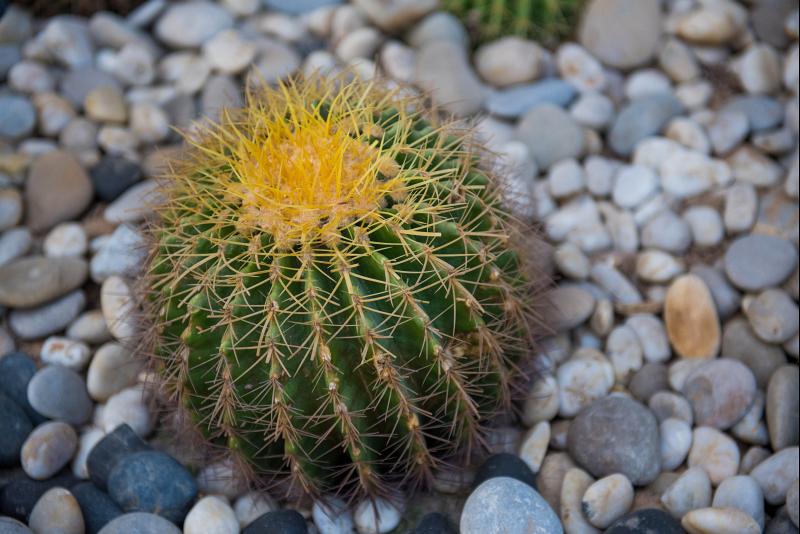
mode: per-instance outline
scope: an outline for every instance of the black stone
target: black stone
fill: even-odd
[[[22,352],[14,352],[0,358],[0,392],[4,393],[23,409],[34,426],[47,421],[46,417],[35,411],[28,401],[27,390],[29,382],[37,370],[35,361]]]
[[[0,393],[0,466],[5,467],[12,467],[18,465],[20,461],[20,451],[26,439],[33,429],[33,426],[22,408],[15,402],[4,394]]]
[[[107,479],[108,493],[114,502],[125,512],[147,512],[156,514],[179,525],[186,515],[189,506],[198,494],[197,484],[191,473],[176,460],[167,454],[157,451],[143,451],[127,455],[118,461]]]
[[[306,522],[301,514],[293,510],[278,510],[269,512],[257,518],[244,529],[241,534],[308,534],[308,529]]]
[[[92,184],[97,195],[102,201],[110,202],[116,199],[126,190],[141,180],[142,176],[142,170],[138,164],[124,157],[107,155],[91,169],[90,174]]]
[[[126,423],[119,426],[100,440],[92,449],[87,459],[87,468],[90,479],[101,491],[107,489],[107,478],[120,459],[132,453],[150,450],[150,448]]]
[[[84,519],[86,534],[96,534],[109,522],[118,516],[123,515],[123,511],[119,508],[107,494],[94,486],[91,482],[83,482],[74,486],[71,490],[71,492],[78,502]]]
[[[501,477],[509,477],[523,482],[536,489],[536,476],[524,461],[517,456],[509,453],[500,453],[491,456],[481,465],[476,474],[472,485],[473,489],[490,478]]]
[[[412,534],[457,534],[457,530],[452,525],[448,518],[442,514],[437,512],[431,512],[422,517]]]
[[[50,489],[54,487],[72,488],[78,481],[68,467],[52,478],[42,481],[30,479],[23,473],[15,480],[10,481],[0,492],[0,514],[10,516],[23,521],[27,523],[30,514],[34,506],[41,496]]]
[[[659,509],[651,508],[646,509],[641,509],[624,516],[615,521],[609,528],[604,531],[604,534],[684,534],[684,531],[677,520],[667,513]]]

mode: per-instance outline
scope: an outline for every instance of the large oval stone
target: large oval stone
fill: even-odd
[[[667,291],[664,307],[664,316],[668,337],[675,351],[683,358],[714,358],[719,350],[721,338],[720,327],[717,313],[711,293],[705,284],[698,276],[690,274],[682,276],[675,280]]]

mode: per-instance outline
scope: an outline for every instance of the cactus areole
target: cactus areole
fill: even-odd
[[[386,495],[410,482],[429,480],[437,468],[462,461],[484,444],[487,420],[510,405],[519,362],[532,353],[532,275],[522,254],[520,225],[506,212],[496,181],[479,167],[477,153],[464,131],[439,125],[420,99],[404,98],[374,82],[327,80],[316,76],[250,92],[244,108],[225,112],[218,123],[193,136],[185,155],[174,164],[161,189],[165,199],[151,228],[154,244],[150,260],[146,306],[151,327],[147,337],[162,384],[207,443],[232,456],[257,480],[285,476],[311,494]]]

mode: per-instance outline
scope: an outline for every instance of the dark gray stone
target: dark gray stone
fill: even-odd
[[[87,459],[87,468],[90,480],[100,489],[106,489],[109,475],[114,468],[121,459],[133,453],[151,450],[149,446],[126,424],[122,424],[102,438],[91,450]]]
[[[657,420],[651,411],[639,402],[625,397],[613,395],[595,402],[580,412],[570,425],[568,433],[567,444],[570,455],[597,479],[615,473],[623,474],[635,485],[645,485],[655,480],[660,471],[660,440]]]
[[[657,362],[651,362],[646,364],[633,375],[628,387],[631,393],[639,400],[646,403],[656,392],[670,390],[668,380],[668,368],[663,363]]]
[[[496,477],[510,477],[536,488],[536,476],[522,459],[514,454],[506,453],[501,453],[493,455],[486,459],[478,469],[471,487],[475,488],[487,480]]]
[[[22,408],[34,425],[44,422],[46,418],[34,410],[28,401],[27,390],[30,381],[37,371],[35,362],[22,352],[15,352],[0,358],[0,392],[4,393]]]
[[[19,465],[20,459],[20,453],[22,446],[26,439],[33,429],[33,426],[22,408],[16,402],[0,392],[0,466],[6,467]]]
[[[85,524],[86,534],[96,534],[107,524],[117,517],[123,515],[122,511],[107,494],[96,487],[90,482],[83,482],[74,486],[71,490],[71,492],[78,502],[82,512]]]
[[[308,534],[308,529],[306,523],[302,515],[293,510],[275,510],[258,517],[244,529],[242,530],[242,534]]]
[[[638,510],[628,514],[618,519],[604,531],[604,534],[685,534],[679,522],[663,510],[652,508]]]
[[[142,179],[142,171],[139,164],[121,156],[107,155],[96,165],[91,169],[90,176],[95,193],[103,201],[110,202],[116,199],[127,189]]]

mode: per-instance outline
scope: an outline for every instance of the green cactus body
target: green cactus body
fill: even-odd
[[[539,40],[548,45],[556,45],[561,38],[569,37],[574,27],[585,0],[444,0],[444,7],[462,18],[473,31],[477,42],[484,42],[504,36],[511,35]]]
[[[250,96],[244,109],[229,113],[196,140],[185,161],[180,162],[163,189],[167,199],[152,230],[156,242],[150,265],[148,314],[153,320],[155,362],[166,386],[210,443],[233,451],[254,476],[289,475],[308,492],[383,494],[403,482],[429,479],[434,469],[481,447],[487,418],[509,406],[518,361],[532,352],[531,278],[514,244],[521,239],[515,222],[503,211],[495,181],[478,167],[463,133],[434,126],[419,104],[365,82],[335,83],[318,79],[295,82]]]

